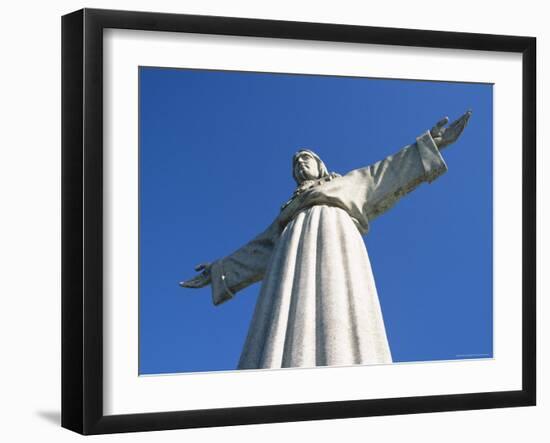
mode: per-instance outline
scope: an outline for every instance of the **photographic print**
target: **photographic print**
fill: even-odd
[[[536,405],[536,89],[536,38],[526,37],[146,12],[84,9],[62,17],[62,426],[83,434],[95,434],[527,406]]]
[[[493,84],[192,69],[140,66],[139,75],[139,374],[150,375],[253,369],[300,368],[481,359],[493,358],[492,233]]]

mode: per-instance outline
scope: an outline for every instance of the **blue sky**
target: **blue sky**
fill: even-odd
[[[492,127],[493,85],[479,84],[157,68],[139,68],[140,127],[140,324],[139,328],[140,374],[230,370],[236,367],[260,287],[258,283],[240,292],[235,299],[214,308],[209,287],[197,290],[179,288],[178,282],[194,275],[193,267],[200,262],[215,260],[237,249],[267,227],[294,190],[290,160],[297,148],[306,147],[317,152],[331,170],[342,174],[377,161],[409,144],[444,116],[454,119],[470,108],[474,115],[460,140],[442,152],[450,170],[431,184],[422,185],[371,224],[371,230],[364,238],[373,268],[393,358],[397,362],[442,360],[492,356]]]

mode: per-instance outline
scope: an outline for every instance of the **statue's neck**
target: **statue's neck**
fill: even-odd
[[[318,179],[308,180],[302,181],[296,188],[291,198],[285,203],[281,207],[281,211],[285,209],[295,198],[302,194],[306,191],[316,186],[319,186],[335,178],[341,176],[338,174],[333,172]]]

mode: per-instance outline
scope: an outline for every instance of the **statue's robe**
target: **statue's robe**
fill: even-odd
[[[392,359],[372,270],[362,236],[368,232],[370,221],[387,210],[400,198],[423,182],[430,182],[447,170],[446,165],[428,131],[396,154],[370,166],[352,171],[343,176],[321,179],[312,187],[293,198],[269,227],[250,242],[230,255],[213,263],[211,270],[213,303],[217,305],[230,299],[240,290],[255,282],[264,280],[239,363],[238,369],[257,368],[307,367],[331,365],[376,364],[391,363]]]

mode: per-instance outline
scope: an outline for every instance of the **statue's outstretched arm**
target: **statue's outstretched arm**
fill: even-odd
[[[237,250],[226,256],[211,263],[203,263],[194,268],[199,274],[194,277],[179,283],[183,288],[200,288],[211,285],[213,303],[217,305],[232,298],[238,291],[262,279],[266,269],[277,238],[280,234],[279,220],[275,220],[265,231]]]
[[[468,111],[448,126],[449,119],[446,117],[438,122],[431,130],[424,133],[416,139],[416,143],[406,146],[397,152],[367,167],[352,171],[343,177],[341,183],[346,185],[348,192],[347,199],[351,202],[350,207],[358,209],[357,213],[351,215],[367,227],[372,220],[385,212],[395,204],[399,199],[413,190],[423,182],[430,183],[446,171],[447,167],[440,151],[457,140],[462,133],[472,115],[472,111]]]

